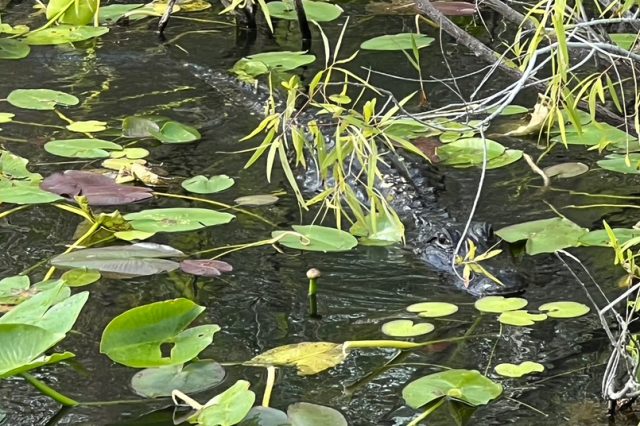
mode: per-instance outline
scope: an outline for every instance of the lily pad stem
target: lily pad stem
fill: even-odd
[[[276,373],[276,366],[267,366],[267,380],[264,393],[262,402],[262,406],[269,407],[272,391],[275,383]]]
[[[485,334],[481,335],[466,335],[457,337],[420,342],[413,342],[389,340],[371,340],[349,341],[345,341],[342,348],[346,351],[353,349],[380,349],[385,348],[402,350],[415,349],[441,343],[451,342],[469,339],[469,338],[494,337],[496,334]]]
[[[62,394],[50,387],[40,380],[28,373],[25,372],[20,374],[24,379],[32,385],[39,391],[43,394],[53,399],[57,402],[65,406],[76,406],[80,403]]]
[[[420,415],[410,422],[407,426],[414,426],[418,425],[421,421],[425,419],[430,415],[436,410],[445,402],[446,398],[442,397],[439,401]]]

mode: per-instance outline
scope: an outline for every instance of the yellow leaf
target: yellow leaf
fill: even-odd
[[[520,126],[504,135],[508,136],[524,136],[539,132],[547,120],[551,111],[548,104],[548,99],[540,95],[538,102],[534,107],[528,124]]]
[[[257,356],[243,364],[247,365],[268,366],[272,365],[296,367],[299,375],[311,375],[316,374],[333,367],[343,362],[347,355],[343,348],[343,345],[329,342],[301,342],[303,343],[292,344],[276,347]]]

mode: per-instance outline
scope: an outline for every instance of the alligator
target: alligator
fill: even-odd
[[[462,236],[464,226],[438,201],[438,190],[442,177],[434,166],[399,153],[387,153],[384,164],[380,164],[382,175],[375,187],[388,201],[405,226],[408,245],[418,258],[435,271],[448,275],[453,283],[474,296],[517,294],[523,291],[525,286],[524,276],[517,269],[508,250],[480,264],[489,274],[474,274],[465,282],[461,279],[464,265],[452,263],[455,250]],[[263,115],[269,92],[260,86],[250,86],[225,73],[210,70],[204,67],[188,63],[184,65],[193,75],[219,91],[234,91],[226,94],[237,99],[243,92],[248,110],[254,115]],[[501,243],[494,234],[490,224],[483,222],[471,222],[464,236],[465,240],[461,246],[457,256],[464,258],[469,250],[468,240],[472,241],[476,248],[476,253],[480,254],[497,247]],[[311,194],[321,191],[330,182],[322,181],[316,167],[308,166],[297,176],[304,190]],[[296,115],[297,122],[303,126],[313,120],[317,121],[318,117],[307,111],[303,111]],[[360,198],[365,198],[364,192],[355,194]],[[330,132],[326,132],[326,141],[331,139]],[[488,275],[497,278],[501,283],[491,279]],[[231,79],[235,84],[229,85]]]

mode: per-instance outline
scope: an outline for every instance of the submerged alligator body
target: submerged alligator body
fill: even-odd
[[[409,246],[419,259],[438,272],[449,276],[451,282],[474,296],[515,294],[523,291],[526,283],[507,252],[480,263],[489,274],[472,274],[466,284],[462,279],[464,265],[454,263],[455,250],[462,236],[464,224],[453,217],[439,202],[437,194],[441,178],[433,167],[395,154],[389,154],[385,164],[381,165],[383,174],[377,185],[377,190],[387,199],[402,221],[406,229],[406,239]],[[230,97],[238,98],[238,91],[245,94],[247,108],[256,115],[262,115],[269,94],[238,81],[232,76],[191,64],[184,65],[197,77],[220,91],[231,90]],[[471,222],[457,256],[464,259],[469,249],[468,240],[472,241],[476,248],[476,253],[481,254],[496,247],[500,242],[494,235],[490,224],[483,222]],[[309,167],[299,176],[303,187],[307,192],[321,191],[327,183],[320,180],[317,168]],[[297,119],[299,124],[304,124],[318,118],[307,112],[302,112]],[[488,275],[497,278],[500,282],[490,279]],[[330,135],[326,135],[327,140],[331,139]],[[230,85],[230,80],[236,83]]]

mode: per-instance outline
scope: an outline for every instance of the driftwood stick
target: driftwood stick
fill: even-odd
[[[501,0],[485,0],[480,4],[487,5],[491,9],[503,16],[507,20],[519,26],[521,26],[525,29],[530,30],[536,29],[535,28],[534,24],[522,14],[512,8]]]

